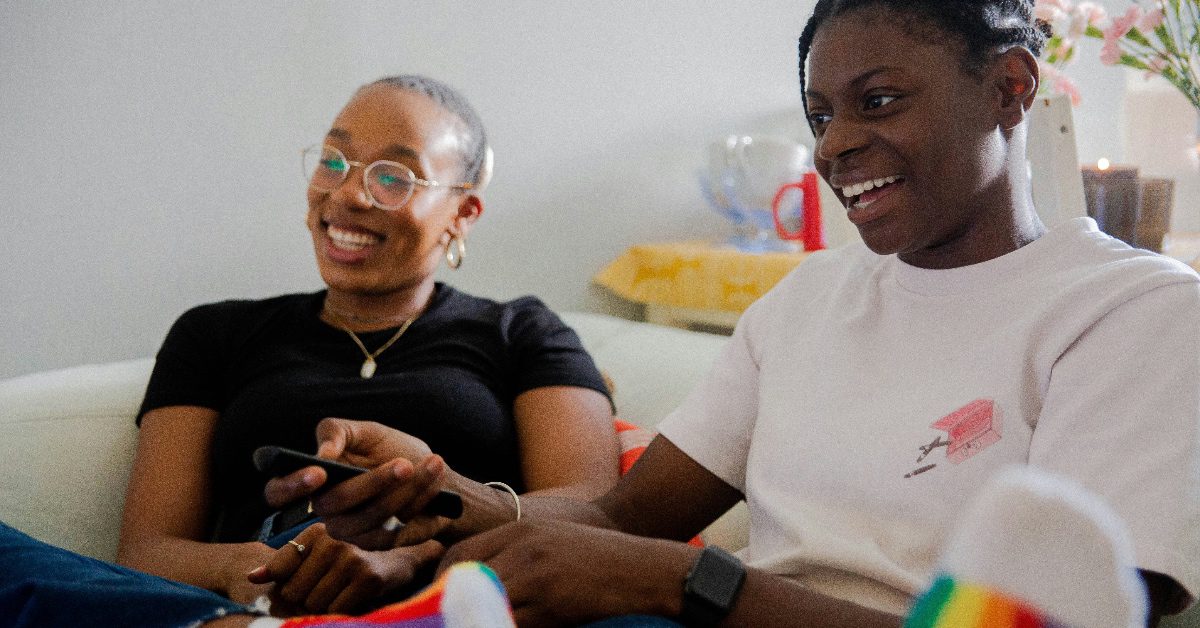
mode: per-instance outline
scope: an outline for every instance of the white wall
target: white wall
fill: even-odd
[[[732,131],[801,132],[795,42],[812,3],[793,0],[763,0],[741,3],[682,0],[579,2],[238,2],[219,0],[202,3],[0,2],[0,179],[6,235],[0,254],[0,377],[65,365],[151,355],[176,316],[190,305],[229,297],[256,297],[320,287],[303,225],[304,201],[298,149],[317,140],[355,86],[383,75],[406,72],[428,73],[460,88],[482,113],[497,154],[497,173],[462,271],[446,277],[470,292],[501,298],[536,292],[555,308],[619,311],[622,306],[587,282],[605,263],[636,241],[707,237],[724,233],[723,221],[705,207],[694,178],[707,142]],[[1121,158],[1118,72],[1097,64],[1082,71],[1087,101],[1078,116],[1080,158],[1088,161],[1102,155]],[[829,211],[833,241],[849,238],[844,219]]]

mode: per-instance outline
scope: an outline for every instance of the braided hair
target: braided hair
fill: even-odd
[[[379,79],[365,86],[384,85],[424,95],[461,120],[466,127],[466,147],[462,156],[463,162],[464,180],[475,185],[477,190],[483,187],[490,173],[487,138],[481,119],[476,111],[461,93],[440,81],[421,75],[396,75]]]
[[[860,8],[877,7],[887,9],[901,18],[905,27],[925,40],[934,38],[948,45],[956,45],[961,53],[963,71],[978,77],[994,52],[1016,46],[1023,46],[1037,58],[1051,33],[1049,24],[1034,17],[1034,0],[818,0],[816,6],[798,41],[800,86],[805,112],[808,108],[805,90],[805,66],[817,28],[830,19]]]

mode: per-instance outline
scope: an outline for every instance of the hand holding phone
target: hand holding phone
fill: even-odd
[[[367,469],[276,446],[264,446],[255,450],[252,458],[257,469],[274,477],[281,477],[308,466],[319,466],[326,471],[328,479],[323,488],[327,488],[364,473]],[[445,517],[453,519],[460,517],[463,510],[461,496],[454,492],[443,489],[429,501],[424,510],[425,514]]]
[[[264,446],[255,450],[253,454],[253,461],[257,469],[273,477],[281,477],[308,466],[318,466],[324,469],[327,474],[326,486],[333,486],[367,471],[365,468],[346,464],[285,448],[274,446]]]

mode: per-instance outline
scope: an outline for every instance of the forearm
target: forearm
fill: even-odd
[[[730,614],[721,625],[728,626],[753,626],[765,628],[792,626],[798,625],[828,628],[893,628],[901,626],[902,618],[818,593],[789,579],[755,569],[747,569],[747,575],[742,589]]]
[[[220,415],[213,409],[193,406],[171,406],[150,411],[143,416],[137,451],[126,494],[117,559],[122,564],[139,570],[226,594],[235,577],[231,575],[241,568],[242,580],[256,558],[271,552],[262,544],[219,545],[199,541],[208,537],[212,517],[210,451],[213,430]]]
[[[448,487],[462,496],[464,504],[463,516],[451,524],[439,537],[449,541],[459,540],[516,520],[517,514],[517,502],[511,494],[501,488],[484,485],[452,472],[448,481]],[[557,487],[526,493],[519,495],[521,519],[553,519],[581,523],[597,527],[617,529],[603,511],[592,502],[572,496],[570,490]]]
[[[818,593],[789,579],[748,567],[745,580],[732,609],[721,625],[726,626],[752,626],[764,628],[802,626],[837,628],[895,628],[901,626],[902,618]],[[628,584],[631,594],[625,599],[645,601],[647,606],[616,610],[620,613],[645,613],[677,618],[682,614],[684,605],[684,583],[702,550],[690,545],[668,541],[655,541],[638,550],[642,560],[636,574],[630,574]]]
[[[518,625],[544,623],[547,617],[563,624],[580,624],[607,617],[643,614],[681,619],[685,606],[685,585],[703,550],[683,542],[643,537],[560,521],[543,519],[524,521],[470,538],[450,548],[442,565],[468,560],[485,561],[501,578],[510,596]],[[762,626],[899,627],[900,618],[821,595],[786,578],[748,567],[746,577],[723,626]]]
[[[762,628],[804,626],[836,628],[893,628],[901,625],[901,618],[817,593],[789,579],[756,569],[747,568],[745,581],[730,613],[723,622],[722,626],[754,626]],[[642,551],[645,561],[641,574],[631,582],[632,587],[640,590],[637,596],[648,600],[649,606],[639,609],[629,609],[629,612],[643,612],[677,618],[683,612],[685,579],[701,552],[700,548],[675,542],[662,541],[655,544],[653,551]],[[657,583],[665,586],[645,587],[644,583]]]
[[[131,568],[226,595],[237,579],[244,580],[246,573],[255,567],[264,563],[271,551],[266,545],[259,543],[210,543],[160,535],[147,535],[135,540],[122,539],[117,556],[117,563]]]

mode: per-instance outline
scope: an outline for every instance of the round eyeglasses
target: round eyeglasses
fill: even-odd
[[[368,165],[348,160],[340,150],[327,145],[315,145],[302,150],[302,162],[304,175],[311,188],[328,193],[341,186],[348,176],[351,167],[363,167],[363,186],[372,205],[383,210],[392,211],[403,207],[411,197],[416,186],[428,188],[441,187],[457,190],[471,190],[474,184],[464,183],[451,185],[418,178],[410,168],[401,163],[385,160],[378,160]]]

